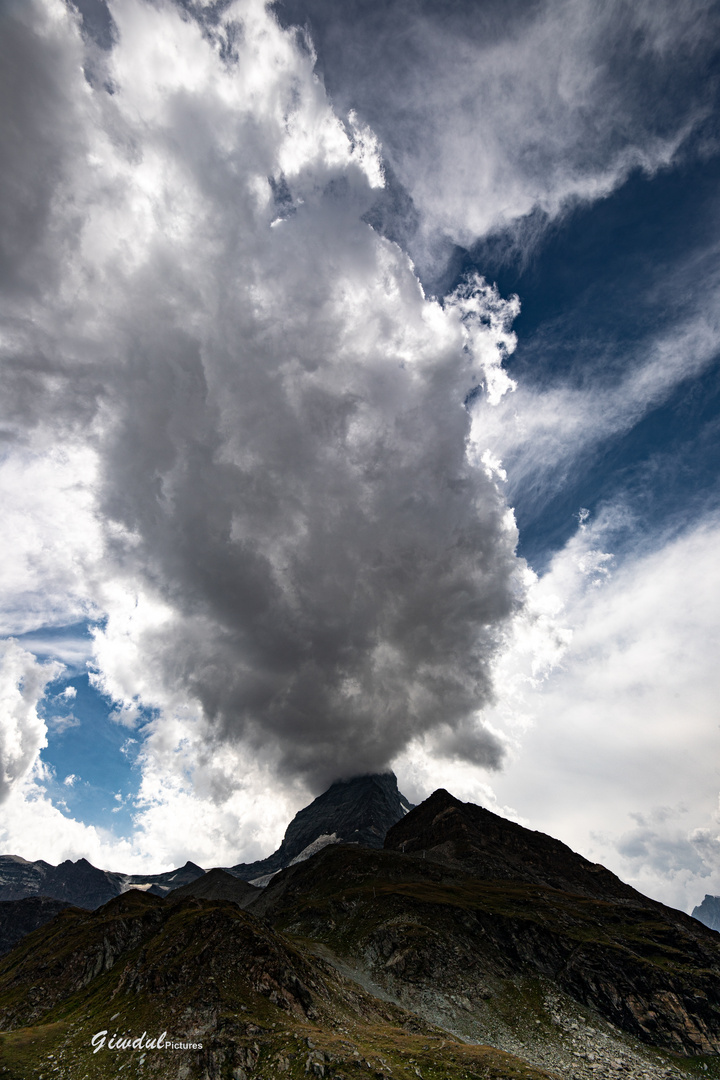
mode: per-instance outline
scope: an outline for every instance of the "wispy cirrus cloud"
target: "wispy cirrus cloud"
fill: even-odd
[[[609,517],[583,523],[540,580],[531,606],[552,616],[552,625],[566,627],[566,635],[549,667],[533,671],[534,651],[526,651],[522,628],[514,647],[517,656],[504,658],[502,707],[493,722],[504,721],[516,734],[513,764],[492,784],[495,800],[520,807],[533,826],[558,836],[590,858],[603,863],[647,894],[688,911],[708,892],[720,891],[720,863],[714,853],[718,831],[718,784],[716,767],[718,678],[715,649],[720,583],[716,554],[720,526],[717,517],[708,517],[650,547],[639,547],[619,561],[608,556],[606,541],[618,525]]]
[[[414,202],[416,235],[410,241],[415,256],[432,278],[441,236],[467,246],[486,233],[502,228],[520,228],[522,243],[532,242],[538,211],[551,220],[579,201],[592,201],[610,194],[636,168],[651,174],[673,160],[688,137],[711,115],[717,86],[712,78],[698,80],[695,73],[711,57],[717,35],[717,11],[701,0],[686,5],[615,2],[603,5],[553,0],[532,4],[454,4],[450,9],[426,3],[394,2],[369,14],[366,5],[350,3],[339,8],[326,0],[282,0],[277,6],[280,16],[301,25],[308,22],[319,52],[319,66],[334,98],[342,108],[356,108],[380,135],[387,160]]]

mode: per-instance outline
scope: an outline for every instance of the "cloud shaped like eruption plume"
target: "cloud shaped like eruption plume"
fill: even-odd
[[[491,667],[509,620],[523,600],[523,564],[516,558],[513,516],[471,441],[466,395],[481,386],[495,400],[510,386],[501,363],[515,343],[509,327],[518,308],[475,279],[442,302],[425,297],[406,254],[362,222],[383,183],[380,149],[370,130],[338,120],[315,73],[306,43],[281,27],[259,0],[231,4],[218,22],[189,17],[169,2],[116,1],[109,5],[116,26],[111,50],[83,37],[78,13],[55,0],[9,7],[2,42],[26,134],[3,159],[5,215],[2,219],[6,428],[9,455],[54,453],[59,444],[94,461],[77,482],[103,526],[103,552],[81,551],[89,601],[108,619],[97,640],[100,684],[116,697],[170,711],[190,700],[202,708],[211,745],[239,742],[316,787],[340,775],[381,769],[414,738],[429,736],[441,751],[496,767],[503,746],[477,717],[492,695]],[[156,616],[123,623],[128,596],[141,596]]]

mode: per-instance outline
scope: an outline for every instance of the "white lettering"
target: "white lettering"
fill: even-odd
[[[106,1040],[107,1030],[103,1030],[94,1035],[91,1040],[91,1044],[94,1048],[94,1053],[97,1053],[103,1046]]]
[[[107,1028],[95,1034],[90,1041],[95,1054],[106,1045],[110,1049],[114,1049],[120,1051],[130,1049],[136,1049],[201,1050],[204,1046],[200,1043],[167,1041],[167,1031],[163,1031],[161,1035],[155,1038],[147,1039],[147,1031],[143,1031],[142,1035],[134,1038],[130,1035],[119,1035],[115,1032],[108,1041],[106,1037],[108,1033]]]

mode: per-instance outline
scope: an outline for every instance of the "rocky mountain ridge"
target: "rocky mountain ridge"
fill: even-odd
[[[443,789],[438,789],[407,818],[398,822],[387,832],[384,847],[388,850],[411,854],[423,853],[423,857],[454,867],[481,879],[523,882],[598,898],[635,900],[641,895],[600,864],[593,864],[553,837],[528,829],[474,804],[462,802]]]
[[[55,866],[42,860],[32,862],[15,855],[0,856],[0,901],[21,900],[28,897],[43,896],[88,909],[96,908],[131,888],[149,892],[154,895],[165,896],[174,888],[201,877],[206,871],[189,861],[181,868],[155,875],[129,874],[100,870],[83,858],[74,862],[69,859]]]
[[[395,775],[389,772],[383,774],[367,775],[337,782],[294,816],[277,851],[267,858],[250,864],[241,863],[224,871],[234,877],[263,886],[279,869],[310,857],[329,843],[356,843],[371,847],[382,847],[387,830],[404,816],[413,805],[399,792]],[[92,910],[133,887],[163,898],[175,889],[197,880],[207,872],[189,860],[183,867],[159,874],[129,874],[98,869],[84,858],[53,865],[42,860],[30,861],[16,855],[2,855],[0,859],[0,902],[42,896]]]
[[[360,776],[336,782],[310,804],[299,811],[288,826],[280,846],[270,857],[251,863],[241,863],[227,869],[231,874],[262,887],[281,869],[310,857],[323,847],[336,843],[357,844],[372,848],[382,848],[387,831],[405,816],[414,806],[399,791],[394,772]]]
[[[720,1054],[720,938],[689,916],[652,901],[554,839],[518,826],[439,790],[388,832],[383,852],[342,846],[324,849],[310,861],[279,873],[249,909],[282,930],[316,941],[406,1005],[435,1022],[454,1015],[455,1030],[477,1039],[493,1029],[492,1008],[484,1004],[507,990],[508,982],[540,980],[641,1041],[683,1054]],[[459,1012],[452,1007],[454,998],[466,1004]]]

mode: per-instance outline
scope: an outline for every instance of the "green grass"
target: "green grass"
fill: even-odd
[[[230,905],[211,901],[194,901],[186,906],[163,910],[164,922],[121,956],[110,970],[97,975],[89,984],[62,995],[35,1023],[0,1033],[0,1077],[4,1080],[104,1080],[121,1075],[176,1078],[184,1061],[190,1079],[209,1073],[221,1080],[230,1080],[233,1070],[250,1055],[252,1066],[247,1073],[263,1079],[307,1080],[306,1063],[310,1053],[325,1053],[330,1075],[357,1076],[355,1061],[363,1062],[366,1075],[392,1075],[393,1080],[415,1080],[419,1068],[424,1080],[458,1080],[481,1077],[491,1080],[540,1080],[545,1074],[510,1056],[489,1048],[468,1047],[399,1008],[377,1000],[290,941]],[[67,971],[58,971],[58,955],[73,970],[79,949],[96,946],[117,919],[142,920],[148,909],[139,903],[90,918],[69,920],[39,936],[3,967],[2,999],[26,993],[42,973],[55,971],[55,991],[69,980]],[[174,1040],[202,1040],[203,1051],[133,1050],[92,1052],[91,1037],[101,1030],[136,1037],[146,1030],[151,1037],[166,1029]],[[269,971],[291,980],[301,978],[313,996],[306,1010],[296,1003],[282,1007],[267,996],[270,985],[262,980]]]

